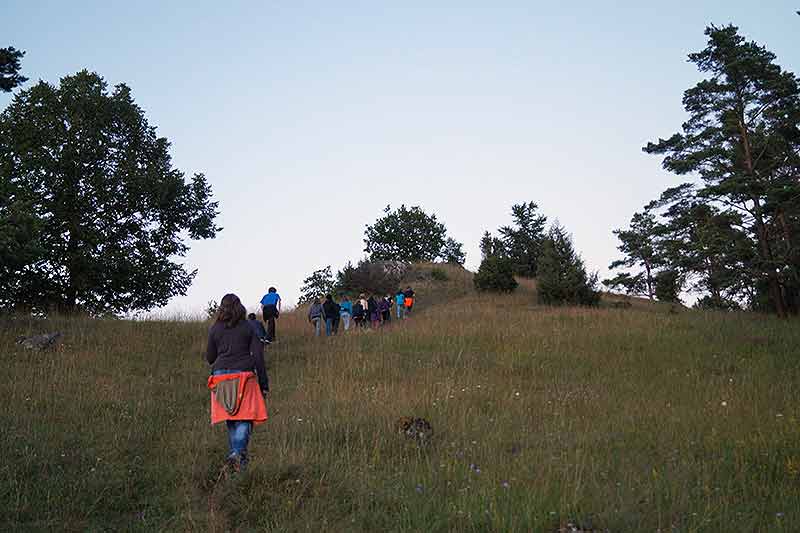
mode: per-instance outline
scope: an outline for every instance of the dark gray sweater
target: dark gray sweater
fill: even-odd
[[[260,387],[263,393],[269,391],[269,382],[264,362],[263,345],[246,320],[242,320],[230,329],[222,322],[216,322],[209,330],[206,358],[213,370],[254,370],[257,374]]]

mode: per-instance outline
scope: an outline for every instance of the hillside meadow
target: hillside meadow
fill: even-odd
[[[227,443],[224,427],[209,425],[208,369],[202,357],[208,323],[164,320],[4,319],[0,335],[5,378],[0,383],[2,399],[0,526],[5,531],[556,531],[570,521],[601,531],[800,531],[800,411],[798,403],[800,329],[797,322],[744,313],[703,313],[640,303],[631,308],[550,308],[537,306],[530,282],[511,295],[478,296],[451,272],[449,282],[419,281],[419,305],[410,319],[375,332],[350,332],[334,338],[313,338],[302,312],[284,314],[278,321],[278,342],[267,349],[272,387],[269,421],[253,431],[250,471],[230,479],[220,474]],[[434,428],[433,438],[424,446],[395,432],[394,423],[401,416],[423,416]],[[19,335],[61,330],[65,340],[56,350],[26,351],[13,342]]]

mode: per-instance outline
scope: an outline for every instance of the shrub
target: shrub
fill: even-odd
[[[512,262],[509,258],[495,255],[487,255],[483,260],[478,270],[473,279],[475,288],[480,291],[506,292],[510,292],[517,288],[518,284],[513,275],[513,266]]]
[[[433,268],[431,271],[431,276],[433,280],[443,282],[449,280],[447,273],[443,270],[439,268]]]
[[[337,275],[335,290],[340,293],[357,294],[361,292],[380,294],[390,294],[397,290],[408,269],[408,265],[400,261],[370,261],[362,260],[355,268],[349,262]]]

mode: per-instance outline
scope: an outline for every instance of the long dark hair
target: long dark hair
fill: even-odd
[[[239,297],[234,294],[230,293],[223,297],[219,306],[216,317],[216,322],[224,322],[226,326],[230,328],[235,326],[246,316],[246,309],[241,303]]]

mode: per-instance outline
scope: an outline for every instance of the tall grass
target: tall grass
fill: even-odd
[[[267,350],[273,389],[268,423],[254,429],[250,472],[229,481],[218,476],[226,448],[225,427],[209,425],[208,370],[202,359],[207,324],[163,321],[91,321],[83,319],[4,322],[0,336],[6,378],[0,382],[3,462],[0,468],[0,524],[12,530],[80,530],[317,531],[552,531],[569,519],[612,531],[797,531],[800,523],[800,427],[797,323],[758,315],[686,312],[671,314],[649,306],[629,310],[536,307],[529,285],[509,297],[468,295],[453,300],[421,283],[420,306],[410,319],[379,331],[353,332],[333,338],[314,338],[302,312],[286,314],[278,322],[278,342]],[[12,344],[16,335],[58,329],[66,332],[63,348],[41,353],[25,351]],[[425,417],[434,427],[433,441],[423,446],[394,432],[393,422],[402,415]]]

